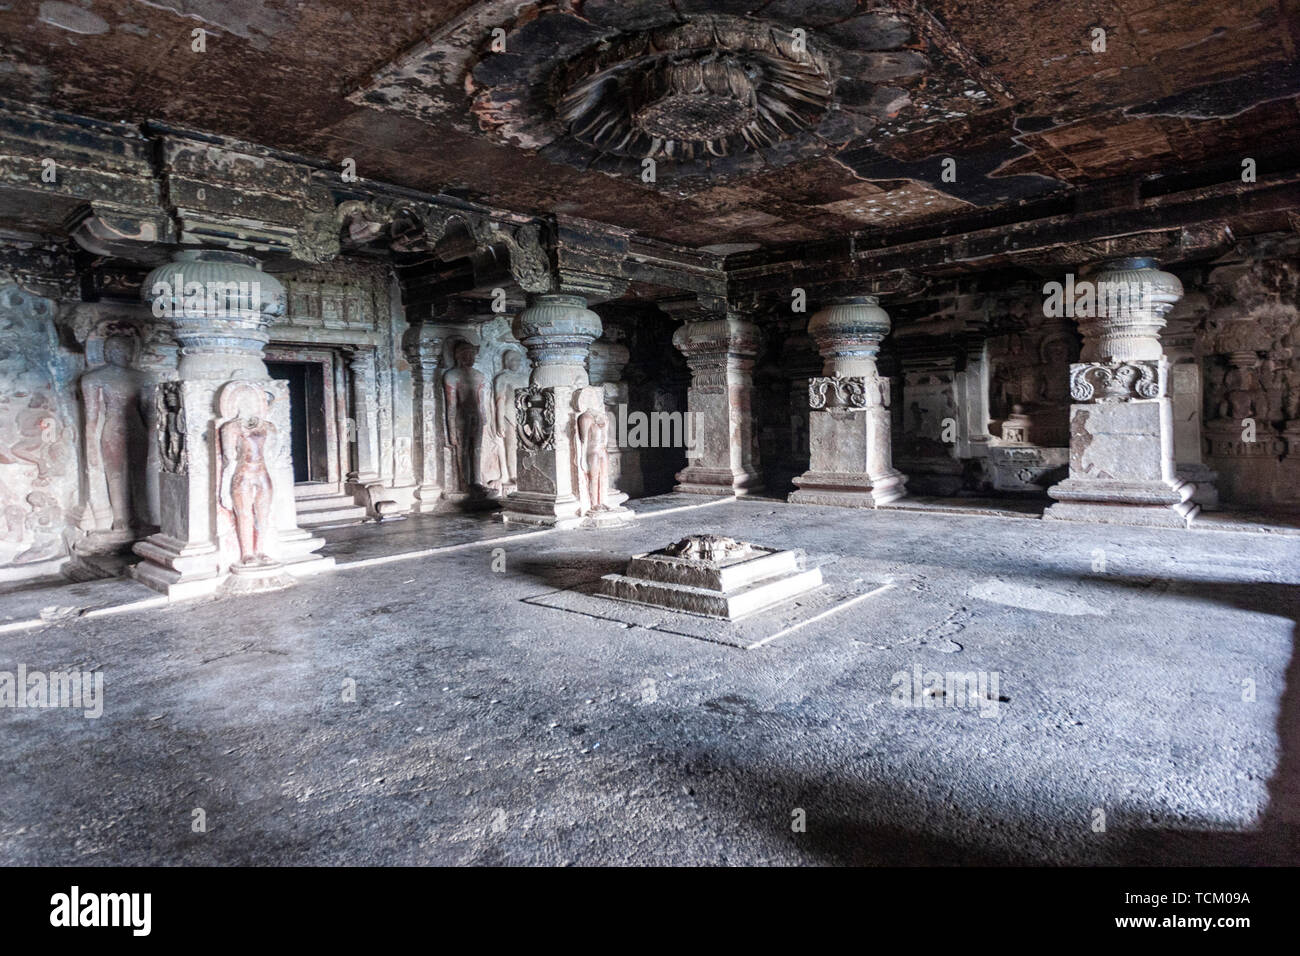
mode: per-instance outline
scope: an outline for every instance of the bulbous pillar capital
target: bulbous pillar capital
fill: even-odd
[[[737,314],[729,313],[725,317],[687,322],[677,329],[673,337],[673,344],[686,358],[689,363],[729,357],[752,361],[761,346],[761,334],[755,324]]]
[[[593,343],[590,349],[589,368],[591,384],[615,383],[622,380],[624,370],[630,359],[630,350],[626,345],[603,337]]]
[[[1110,363],[1160,359],[1164,352],[1158,337],[1169,312],[1183,295],[1183,286],[1176,276],[1160,270],[1156,261],[1150,258],[1126,258],[1105,263],[1093,276],[1095,305],[1090,314],[1077,317],[1083,340],[1080,361]]]
[[[823,358],[823,375],[830,377],[862,377],[873,378],[877,376],[876,358],[883,338],[889,333],[891,326],[889,315],[879,305],[876,296],[855,296],[830,300],[825,306],[810,317],[808,324],[808,333],[814,340]]]
[[[515,337],[523,344],[533,365],[531,385],[542,388],[556,386],[582,387],[589,384],[586,363],[593,341],[601,335],[602,327],[599,315],[587,308],[584,296],[563,294],[540,294],[531,298],[529,306],[516,317],[513,328]]]
[[[412,367],[428,371],[436,371],[441,358],[441,354],[446,334],[445,329],[431,322],[421,322],[408,326],[403,336],[402,344],[403,350]]]
[[[269,339],[268,326],[287,310],[286,291],[278,280],[262,271],[261,263],[252,256],[217,250],[184,250],[176,253],[171,261],[151,271],[142,286],[141,297],[151,305],[155,316],[168,320],[181,347],[180,378],[187,379],[268,378],[261,353]]]

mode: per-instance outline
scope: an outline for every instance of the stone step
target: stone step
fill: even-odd
[[[300,527],[318,527],[328,525],[342,525],[358,523],[365,519],[367,513],[364,507],[356,504],[351,495],[339,494],[298,499],[296,503],[297,520]]]

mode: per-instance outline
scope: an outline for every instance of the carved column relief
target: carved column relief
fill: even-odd
[[[1190,500],[1195,487],[1175,475],[1172,412],[1168,389],[1168,363],[1158,336],[1169,311],[1184,293],[1177,277],[1159,270],[1154,260],[1138,258],[1108,263],[1093,278],[1097,314],[1077,318],[1084,341],[1079,362],[1070,366],[1070,476],[1048,490],[1057,503],[1045,511],[1046,518],[1177,526],[1185,526],[1200,509]]]
[[[687,448],[688,466],[677,475],[677,492],[716,495],[742,495],[762,487],[753,396],[752,368],[762,342],[756,325],[736,313],[729,313],[723,317],[688,320],[673,336],[673,345],[684,355],[691,372],[688,400],[689,427],[683,430],[693,436],[694,447]]]
[[[161,530],[133,547],[143,559],[132,571],[139,581],[175,597],[209,593],[223,587],[237,592],[287,587],[298,576],[328,569],[334,562],[312,553],[324,543],[298,528],[294,500],[287,383],[270,379],[263,358],[270,321],[285,310],[283,287],[250,257],[233,253],[189,249],[149,274],[141,295],[162,305],[181,347],[178,380],[161,389],[154,435],[160,463]]]
[[[0,581],[56,572],[68,554],[63,534],[77,491],[77,415],[71,386],[76,370],[60,355],[54,323],[56,308],[54,300],[32,294],[0,274]]]
[[[608,422],[604,405],[604,389],[590,385],[586,365],[592,343],[602,332],[600,317],[587,308],[583,296],[546,294],[534,296],[515,322],[515,337],[524,344],[533,363],[529,386],[516,391],[516,415],[519,438],[517,488],[506,498],[504,520],[561,527],[597,526],[622,523],[634,517],[627,509],[608,505]]]
[[[607,428],[608,479],[609,489],[607,499],[610,504],[616,506],[628,500],[629,494],[621,488],[626,466],[636,476],[640,476],[639,448],[624,449],[620,446],[617,425],[621,408],[626,415],[629,392],[627,383],[623,379],[623,372],[630,358],[629,348],[622,344],[622,329],[606,325],[603,336],[592,344],[589,361],[589,372],[591,384],[602,388],[604,395],[604,408],[611,426]]]
[[[834,300],[810,318],[808,330],[824,358],[823,375],[809,380],[810,434],[810,470],[793,480],[798,489],[790,497],[791,502],[852,507],[876,507],[903,496],[906,477],[892,465],[890,413],[891,381],[879,374],[876,361],[881,342],[890,330],[889,316],[871,295]]]

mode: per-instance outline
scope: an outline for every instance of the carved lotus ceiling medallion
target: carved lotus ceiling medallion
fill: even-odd
[[[770,147],[818,125],[833,105],[835,89],[834,61],[803,37],[767,23],[732,18],[706,17],[658,30],[621,36],[615,42],[598,46],[556,74],[554,111],[570,137],[599,151],[629,157],[687,161]]]
[[[348,96],[356,103],[466,130],[579,169],[640,178],[646,158],[656,161],[654,182],[717,181],[879,143],[932,122],[948,121],[994,105],[982,82],[931,37],[933,22],[919,13],[836,0],[797,3],[792,0],[729,0],[714,7],[692,0],[667,5],[649,0],[587,0],[583,3],[518,5],[517,0],[481,0],[459,25],[398,56]]]

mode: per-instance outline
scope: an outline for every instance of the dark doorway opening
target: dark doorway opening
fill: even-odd
[[[265,363],[272,378],[287,381],[290,401],[291,429],[291,445],[295,483],[328,482],[328,455],[326,443],[326,415],[323,367],[319,363],[277,361]]]

